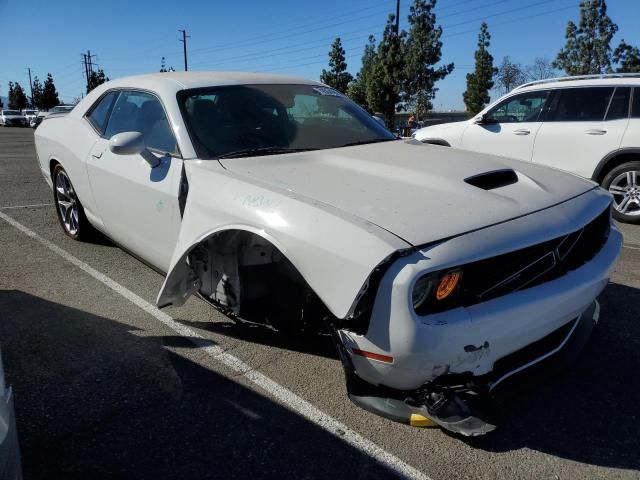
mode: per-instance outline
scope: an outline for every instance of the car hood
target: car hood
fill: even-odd
[[[419,245],[457,235],[525,215],[554,205],[593,189],[596,185],[592,182],[561,171],[515,160],[424,144],[410,140],[388,142],[292,154],[221,160],[222,165],[233,174],[252,177],[273,186],[340,209],[346,213],[375,224],[413,245]],[[514,171],[517,178],[515,183],[489,190],[467,183],[464,179],[505,169]]]
[[[4,115],[2,116],[6,119],[21,119],[26,118],[22,115]]]

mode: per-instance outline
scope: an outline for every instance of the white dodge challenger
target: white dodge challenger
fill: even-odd
[[[399,140],[351,100],[323,84],[298,78],[238,73],[188,73],[151,74],[120,79],[97,87],[66,116],[48,116],[35,133],[38,158],[44,177],[52,187],[58,219],[67,236],[84,240],[94,229],[167,276],[157,298],[158,306],[181,305],[194,293],[233,318],[270,325],[290,333],[305,330],[331,332],[345,369],[349,398],[365,409],[410,425],[437,425],[465,435],[479,435],[495,428],[472,399],[489,396],[499,384],[540,364],[576,356],[599,317],[598,297],[621,250],[622,236],[610,220],[611,196],[591,181],[530,163],[427,145],[414,140]]]

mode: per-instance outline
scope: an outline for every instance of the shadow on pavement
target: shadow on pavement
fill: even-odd
[[[284,334],[266,326],[244,322],[237,323],[230,319],[225,322],[198,321],[185,320],[177,318],[176,320],[187,326],[208,331],[231,338],[286,350],[314,355],[339,360],[335,345],[329,335],[309,333],[298,336]]]
[[[244,386],[169,350],[168,344],[181,344],[175,337],[147,337],[144,332],[128,325],[55,303],[18,291],[0,291],[0,333],[7,379],[14,386],[19,435],[23,458],[25,479],[224,478],[338,478],[363,479],[392,477],[393,473],[342,441],[268,398]]]
[[[640,469],[640,329],[640,289],[611,283],[600,298],[602,310],[599,324],[578,363],[550,378],[542,378],[539,385],[524,385],[517,395],[515,390],[504,400],[504,407],[500,415],[500,426],[493,434],[465,441],[471,445],[488,451],[503,452],[523,448],[533,449],[551,455],[589,464],[619,468]]]

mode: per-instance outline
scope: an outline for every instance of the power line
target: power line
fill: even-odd
[[[209,67],[214,67],[219,65],[223,65],[229,62],[236,63],[242,63],[256,59],[285,55],[291,53],[308,50],[300,47],[314,45],[322,46],[326,42],[334,40],[335,36],[332,36],[303,42],[298,42],[292,47],[290,46],[254,52],[247,54],[239,55],[223,58],[213,62],[205,61],[196,62],[194,65]],[[378,24],[343,33],[354,33],[366,31],[370,31],[379,25]],[[479,7],[485,8],[503,3],[510,0],[499,0],[490,4]],[[360,37],[359,35],[350,37],[341,37],[344,43]],[[441,19],[448,18],[458,15],[463,12],[457,12],[441,16]],[[514,11],[510,10],[506,12],[499,12],[482,18],[489,18]],[[442,28],[445,29],[451,28],[451,25],[442,24]],[[472,22],[463,22],[453,25],[454,26]],[[539,3],[543,4],[554,0],[549,0]],[[474,11],[479,8],[474,8],[469,11]],[[534,4],[530,6],[535,6],[538,4]]]

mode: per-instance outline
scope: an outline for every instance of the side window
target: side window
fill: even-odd
[[[118,92],[112,91],[101,98],[92,108],[90,112],[86,117],[94,127],[97,130],[102,134],[104,133],[108,116],[114,101],[118,94]]]
[[[116,101],[107,125],[105,136],[109,138],[121,132],[134,131],[142,133],[148,148],[170,153],[177,153],[176,141],[162,106],[158,99],[153,95],[147,93],[134,91],[123,91]]]
[[[498,123],[509,123],[536,122],[539,118],[549,94],[549,91],[536,91],[513,96],[499,104],[487,113],[487,121]]]
[[[545,121],[557,122],[560,121],[568,122],[583,121],[603,121],[614,90],[614,87],[589,87],[587,88],[568,88],[557,91],[551,106],[550,111]]]
[[[629,104],[631,88],[629,87],[617,87],[615,91],[607,112],[605,120],[609,120],[624,119],[628,118],[629,112]]]
[[[637,88],[634,88],[633,97],[632,109],[631,114],[632,118],[640,118],[640,88],[635,87]]]

